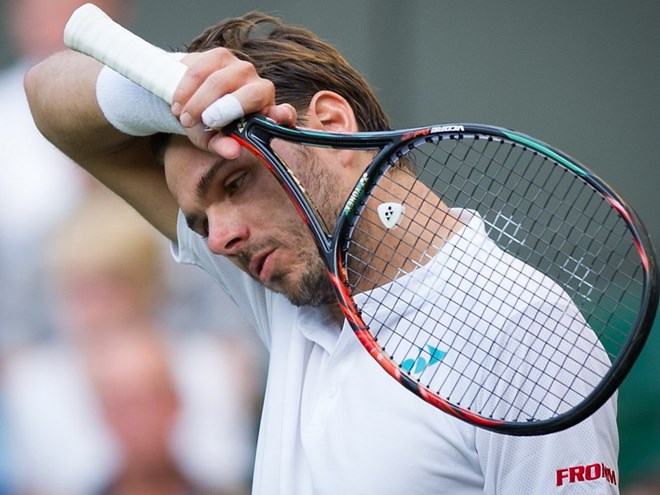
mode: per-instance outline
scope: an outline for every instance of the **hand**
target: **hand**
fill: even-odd
[[[242,149],[237,142],[214,130],[208,131],[201,120],[201,113],[219,98],[227,94],[233,94],[240,102],[246,114],[258,112],[284,125],[294,125],[297,117],[295,109],[289,104],[275,105],[275,88],[272,82],[260,77],[251,63],[238,59],[226,48],[216,48],[208,51],[188,54],[181,61],[189,67],[173,97],[172,111],[186,129],[191,142],[202,149],[214,152],[228,159],[235,159]]]

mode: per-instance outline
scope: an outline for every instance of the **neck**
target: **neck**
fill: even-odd
[[[452,236],[462,228],[463,224],[440,199],[426,186],[417,180],[402,186],[409,192],[402,203],[393,193],[388,195],[387,190],[400,191],[402,187],[400,178],[395,187],[385,187],[379,191],[378,203],[393,202],[401,204],[404,212],[397,225],[389,229],[385,227],[379,218],[375,208],[365,209],[361,222],[354,234],[356,241],[352,243],[349,253],[349,272],[350,285],[355,293],[370,290],[395,280],[403,274],[411,272],[429,262],[440,250]]]

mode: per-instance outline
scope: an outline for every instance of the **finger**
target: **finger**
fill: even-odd
[[[245,114],[242,105],[235,94],[231,93],[223,96],[214,102],[202,112],[201,119],[204,124],[210,128],[215,129],[220,129],[226,125],[244,116]]]
[[[206,150],[210,149],[209,142],[213,139],[217,132],[209,129],[201,123],[186,129],[187,135],[192,144],[201,149]]]
[[[202,112],[201,119],[209,128],[220,129],[248,113],[260,112],[265,113],[269,107],[273,109],[272,113],[288,123],[292,118],[290,108],[274,108],[270,101],[274,98],[274,86],[268,81],[260,78],[254,82],[243,86],[234,92],[225,95],[214,102]]]
[[[180,116],[185,105],[191,97],[195,93],[211,74],[231,64],[236,58],[230,51],[224,48],[216,48],[204,52],[190,53],[182,58],[181,62],[188,66],[188,69],[180,82],[173,96],[172,111],[178,118]]]
[[[191,128],[187,129],[187,135],[192,144],[199,148],[219,155],[229,160],[237,158],[240,155],[242,147],[237,141],[216,131],[211,129],[200,123]]]
[[[295,126],[297,119],[297,111],[291,104],[281,104],[267,107],[261,111],[267,117],[284,126]]]
[[[182,110],[180,119],[182,124],[187,127],[202,121],[202,113],[223,96],[233,94],[233,98],[226,100],[224,110],[228,110],[226,103],[232,102],[227,113],[232,118],[213,127],[221,127],[245,113],[254,113],[274,104],[275,90],[273,83],[258,76],[254,67],[249,63],[238,60],[223,68],[209,75],[189,99]]]
[[[229,160],[232,160],[238,158],[242,149],[240,143],[233,139],[220,133],[216,133],[209,141],[208,146],[209,151],[217,154]]]

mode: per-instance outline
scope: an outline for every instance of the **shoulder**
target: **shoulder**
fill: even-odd
[[[594,414],[577,425],[563,431],[542,436],[520,437],[493,433],[478,429],[476,436],[476,445],[480,463],[485,474],[486,486],[500,487],[496,493],[515,493],[542,494],[563,493],[571,485],[581,493],[618,494],[618,463],[619,440],[616,419],[616,399],[614,396]]]

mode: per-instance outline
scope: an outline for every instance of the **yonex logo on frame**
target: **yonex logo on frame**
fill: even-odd
[[[351,193],[347,201],[346,200],[346,205],[344,211],[345,213],[353,209],[355,203],[362,192],[366,183],[368,179],[368,174],[365,172],[360,178],[354,189]]]
[[[602,463],[593,463],[595,464],[573,466],[556,470],[556,486],[562,486],[566,483],[568,484],[580,482],[593,481],[599,479],[604,479],[613,485],[617,485],[616,472]]]
[[[429,345],[425,348],[430,356],[428,361],[421,355],[415,359],[411,358],[404,360],[401,365],[401,368],[407,372],[415,374],[419,374],[426,370],[429,367],[438,363],[446,356],[447,352]]]

